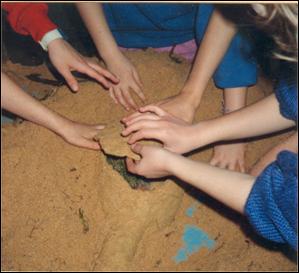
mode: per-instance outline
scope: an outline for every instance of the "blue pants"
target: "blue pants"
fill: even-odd
[[[213,5],[209,4],[110,4],[103,4],[105,15],[110,28],[119,46],[138,48],[155,47],[153,48],[175,45],[194,39],[196,39],[199,44],[203,37],[211,15],[213,11]],[[249,86],[255,84],[257,80],[257,69],[255,61],[250,55],[250,43],[246,38],[238,33],[231,43],[229,48],[214,74],[213,78],[216,85],[220,88],[229,88]]]

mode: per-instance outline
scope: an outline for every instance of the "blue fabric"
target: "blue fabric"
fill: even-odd
[[[280,111],[283,116],[288,119],[295,120],[293,121],[297,122],[298,112],[297,101],[298,97],[297,92],[297,84],[295,83],[288,83],[284,80],[280,80],[278,84],[275,88],[275,92],[278,102],[279,100]]]
[[[248,198],[245,208],[245,212],[250,222],[259,234],[268,239],[280,243],[288,243],[292,248],[297,249],[297,207],[298,203],[297,196],[298,183],[297,172],[297,154],[287,151],[283,151],[278,156],[276,161],[269,165],[257,179]],[[286,118],[297,121],[298,112],[297,101],[297,84],[281,80],[275,88],[275,93],[279,103],[281,114]]]
[[[188,41],[195,38],[194,29],[195,21],[195,17],[197,10],[197,5],[175,4],[112,4],[103,4],[103,8],[109,26],[119,46],[131,48],[161,47],[174,45]]]
[[[118,45],[129,48],[162,47],[174,45],[195,39],[199,42],[202,40],[211,15],[213,10],[213,5],[209,4],[202,4],[198,5],[188,4],[103,4],[105,15],[109,26],[118,44]],[[250,44],[244,36],[237,34],[233,40],[228,50],[213,77],[216,85],[220,88],[230,88],[248,86],[255,84],[257,80],[257,69],[255,61],[249,57],[250,53]]]
[[[256,62],[251,53],[251,49],[250,42],[244,34],[237,33],[231,43],[224,57],[220,63],[213,77],[216,86],[220,88],[231,88],[249,86],[257,83],[257,67]],[[196,20],[196,40],[200,43],[204,36],[207,27],[209,22],[210,17],[213,11],[213,5],[209,4],[200,4],[198,7],[198,12]]]
[[[259,234],[268,239],[278,243],[288,243],[293,249],[297,249],[297,206],[298,202],[297,197],[297,155],[288,151],[283,151],[278,156],[276,161],[269,165],[257,179],[248,198],[245,208],[245,212],[250,222]]]

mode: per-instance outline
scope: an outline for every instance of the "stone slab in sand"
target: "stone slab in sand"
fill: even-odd
[[[130,137],[123,137],[121,134],[124,128],[120,121],[115,121],[110,123],[102,130],[95,136],[95,140],[99,141],[103,152],[106,154],[111,155],[118,157],[128,157],[136,160],[140,160],[140,156],[132,151],[129,144],[127,142]],[[157,141],[144,140],[139,142],[140,144],[144,145],[159,146],[163,146]]]
[[[133,159],[138,160],[140,159],[140,156],[134,153],[131,149],[127,142],[128,138],[129,137],[125,137],[121,136],[121,131],[122,133],[123,128],[122,124],[118,121],[117,121],[107,125],[95,138],[96,140],[100,142],[102,150],[107,154],[119,157],[129,157]]]
[[[133,191],[119,174],[108,165],[104,153],[77,148],[68,144],[52,132],[27,122],[17,125],[2,126],[2,214],[1,261],[3,270],[25,271],[108,271],[214,271],[296,271],[296,265],[287,258],[277,246],[266,244],[252,232],[244,218],[210,199],[200,192],[177,181],[168,180],[156,183],[152,191]],[[124,116],[128,114],[112,101],[108,94],[98,84],[89,82],[80,84],[80,92],[73,94],[65,87],[59,88],[54,95],[43,102],[52,109],[74,120],[92,124],[108,124],[118,121]],[[151,51],[129,53],[129,57],[136,66],[144,83],[147,103],[154,102],[177,93],[183,85],[190,68],[188,62],[179,64],[170,60],[166,54],[158,54]],[[177,264],[173,258],[183,246],[182,237],[186,225],[195,225],[208,234],[216,242],[213,249],[203,248],[190,256],[187,261]],[[212,118],[220,114],[222,93],[210,83],[205,93],[196,120]],[[252,165],[266,150],[287,136],[282,135],[248,144],[247,166]],[[250,88],[249,101],[252,102],[263,97],[262,88]],[[191,156],[195,160],[209,161],[212,150],[206,150]],[[195,204],[196,210],[193,217],[186,216],[186,210]]]

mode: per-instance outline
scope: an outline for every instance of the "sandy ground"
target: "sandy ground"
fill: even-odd
[[[153,191],[137,191],[130,188],[121,176],[108,165],[102,153],[73,147],[51,132],[28,122],[2,126],[2,205],[1,264],[2,270],[41,270],[54,271],[61,270],[102,271],[123,270],[143,271],[297,271],[293,253],[286,249],[265,241],[256,235],[250,228],[245,218],[235,213],[196,190],[179,181],[167,181],[163,183],[155,183]],[[38,85],[22,77],[27,74],[39,72],[46,78],[50,78],[50,74],[42,67],[26,68],[10,64],[5,68],[16,73],[17,81],[31,91],[42,90],[43,102],[52,109],[74,120],[89,123],[107,123],[121,118],[126,112],[114,104],[108,95],[98,84],[91,82],[81,83],[79,93],[73,94],[66,87],[56,88],[49,85]],[[159,54],[149,51],[127,53],[136,66],[143,80],[148,103],[176,94],[182,86],[190,68],[188,62],[177,63],[169,59],[168,54]],[[206,91],[196,121],[220,115],[222,93],[210,83]],[[287,133],[249,143],[247,150],[246,162],[248,168],[268,149],[290,134]],[[249,97],[250,103],[260,99],[270,90],[262,81],[257,87],[250,88]],[[192,155],[192,159],[208,161],[213,150],[207,149]]]

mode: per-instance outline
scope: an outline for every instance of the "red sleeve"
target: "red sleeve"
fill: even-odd
[[[41,40],[44,35],[48,32],[57,28],[57,26],[48,18],[47,14],[48,10],[48,6],[43,3],[3,3],[2,8],[8,13],[7,18],[11,26],[17,33],[25,35],[31,35],[33,39],[37,42]]]

